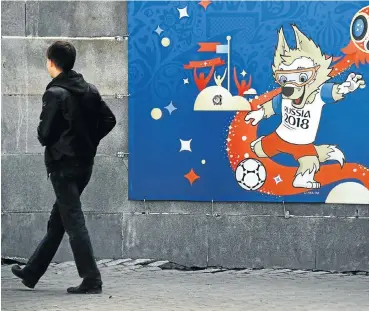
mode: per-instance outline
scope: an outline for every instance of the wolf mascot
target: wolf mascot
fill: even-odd
[[[322,108],[326,104],[336,103],[349,93],[365,87],[365,83],[361,75],[351,73],[342,84],[327,83],[330,78],[332,59],[326,57],[318,46],[295,26],[293,26],[297,44],[296,49],[292,49],[288,46],[282,29],[278,32],[279,36],[274,58],[274,63],[272,67],[275,80],[282,88],[282,93],[265,103],[258,109],[247,114],[245,118],[246,123],[252,121],[252,125],[256,125],[264,118],[268,118],[275,114],[281,115],[282,119],[278,128],[270,135],[261,137],[251,143],[251,147],[258,157],[272,157],[280,153],[291,154],[299,163],[299,167],[296,172],[293,184],[294,188],[320,188],[320,184],[314,178],[320,167],[320,163],[330,160],[338,161],[343,167],[345,159],[343,153],[334,145],[314,145],[321,117]]]

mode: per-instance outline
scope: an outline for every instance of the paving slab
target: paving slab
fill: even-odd
[[[106,263],[105,264],[106,267],[115,266],[123,264],[127,262],[129,262],[133,260],[129,258],[125,258],[127,259],[119,259],[110,261]]]
[[[284,311],[288,310],[299,311],[359,311],[369,310],[368,289],[369,276],[359,276],[341,277],[337,274],[327,274],[323,275],[312,272],[306,272],[309,277],[302,278],[292,272],[290,278],[284,278],[268,270],[259,275],[227,273],[196,273],[180,271],[162,270],[150,271],[148,266],[139,267],[118,265],[104,268],[102,272],[103,282],[103,293],[99,295],[66,295],[66,288],[71,285],[77,285],[80,281],[77,271],[60,269],[60,274],[55,274],[56,267],[46,273],[34,290],[29,290],[24,287],[19,280],[13,277],[8,266],[1,268],[2,288],[2,302],[1,309],[5,311],[76,311],[137,311],[141,310],[160,311],[166,310],[177,311],[195,311],[199,310],[226,311]]]

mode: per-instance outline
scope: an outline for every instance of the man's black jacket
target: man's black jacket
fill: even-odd
[[[43,105],[38,128],[38,138],[42,146],[46,146],[45,153],[45,163],[49,172],[59,168],[74,166],[76,164],[84,166],[92,165],[100,140],[110,132],[114,127],[116,123],[116,119],[112,112],[103,100],[95,86],[86,82],[81,74],[77,74],[74,70],[67,73],[62,73],[52,80],[47,87],[42,99]]]

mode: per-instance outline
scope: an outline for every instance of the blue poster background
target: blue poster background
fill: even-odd
[[[128,1],[129,50],[129,198],[136,200],[259,201],[310,202],[323,202],[335,184],[322,187],[316,195],[304,194],[280,197],[267,195],[254,191],[246,191],[237,184],[225,150],[228,127],[236,112],[204,112],[194,111],[193,106],[199,91],[194,82],[192,71],[184,69],[183,65],[193,61],[213,58],[220,56],[213,53],[198,53],[199,42],[225,42],[226,35],[232,36],[231,51],[231,70],[235,65],[238,71],[244,70],[253,77],[252,87],[262,94],[277,87],[272,76],[272,65],[278,30],[283,27],[289,45],[295,47],[295,42],[291,24],[296,24],[300,30],[317,43],[325,54],[333,56],[342,56],[341,50],[350,42],[350,23],[357,11],[369,4],[368,2],[283,2],[235,2],[221,1],[213,2],[205,9],[196,2],[189,1],[153,2]],[[328,105],[324,107],[316,144],[338,144],[345,155],[347,162],[354,162],[369,167],[368,121],[369,105],[369,87],[352,94],[336,105]],[[261,122],[258,131],[258,137],[273,132],[280,122],[280,118],[276,116]],[[358,68],[354,67],[332,81],[343,82],[350,72],[360,73],[368,82],[369,78],[369,65],[362,65]],[[277,155],[274,160],[287,166],[297,166],[296,162],[290,155]],[[180,140],[191,140],[191,152],[180,152]],[[200,178],[191,185],[185,176],[192,168]],[[160,108],[164,115],[157,121],[151,117],[152,108]],[[179,18],[178,8],[187,7],[189,17]],[[170,39],[170,46],[164,47],[160,42],[165,37]],[[170,114],[165,107],[172,103],[177,109]],[[159,34],[155,31],[159,25],[163,32]],[[238,93],[232,84],[232,94]],[[226,61],[228,55],[219,55]],[[224,72],[225,65],[218,70]],[[188,79],[189,83],[184,84],[184,79]]]

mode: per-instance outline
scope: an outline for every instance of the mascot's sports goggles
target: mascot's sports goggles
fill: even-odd
[[[307,68],[292,70],[276,70],[274,74],[275,79],[277,83],[283,87],[287,84],[291,84],[299,87],[307,84],[314,80],[317,74],[317,72],[320,67],[319,65],[311,68]]]

